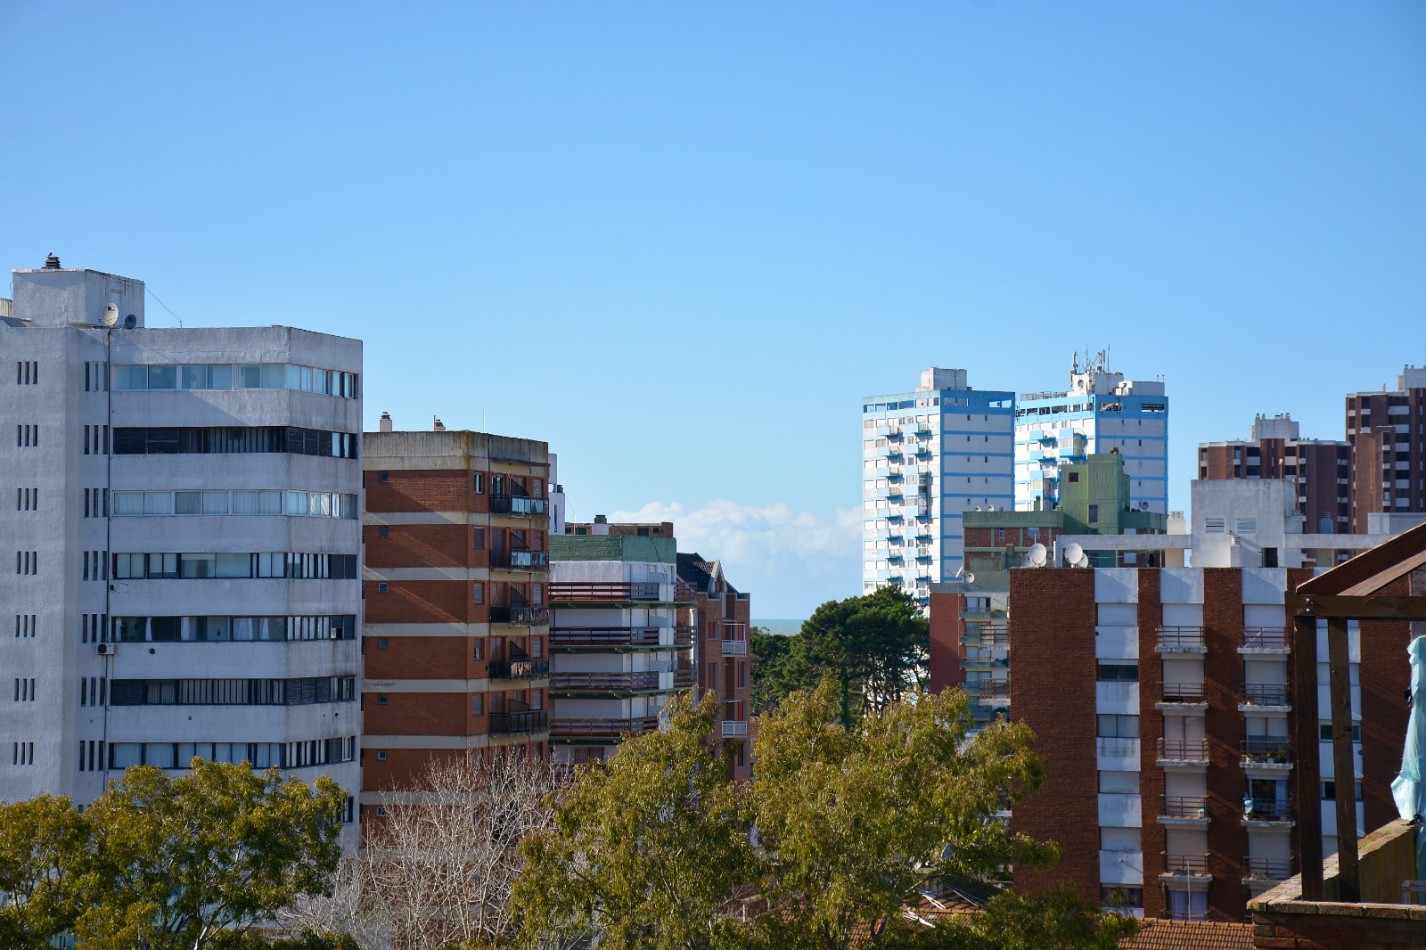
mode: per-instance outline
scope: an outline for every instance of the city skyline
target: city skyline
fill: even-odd
[[[291,325],[363,339],[367,353],[364,430],[389,410],[402,430],[447,425],[546,441],[558,456],[572,519],[674,521],[682,546],[722,560],[765,617],[795,617],[861,590],[857,399],[904,389],[925,366],[964,367],[977,387],[1033,393],[1066,384],[1071,353],[1110,348],[1110,367],[1138,380],[1163,377],[1175,405],[1169,433],[1169,508],[1185,510],[1199,443],[1246,438],[1255,414],[1292,413],[1306,439],[1343,439],[1345,394],[1391,387],[1404,364],[1426,364],[1414,262],[1426,255],[1420,90],[1426,86],[1426,12],[1407,4],[1295,6],[1292,18],[1224,4],[1181,9],[917,6],[888,13],[791,5],[777,10],[651,11],[626,5],[541,15],[439,4],[420,17],[357,3],[335,19],[318,10],[75,6],[59,22],[43,4],[20,2],[0,11],[9,44],[0,79],[10,89],[0,258],[6,269],[40,267],[45,256],[147,282],[149,326]]]

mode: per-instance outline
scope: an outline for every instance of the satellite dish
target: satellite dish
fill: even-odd
[[[105,305],[101,320],[104,326],[109,327],[115,326],[119,320],[120,312],[118,305],[114,303],[109,303]]]
[[[1084,552],[1081,545],[1075,542],[1071,542],[1066,545],[1063,554],[1065,561],[1072,566],[1082,566],[1078,563],[1084,559]]]
[[[1088,556],[1082,554],[1080,558],[1073,563],[1072,566],[1078,568],[1084,568],[1089,566],[1090,562]]]
[[[975,575],[970,572],[965,572],[963,578],[965,584],[969,584],[974,583],[975,579]]]
[[[1044,566],[1047,561],[1047,550],[1045,545],[1041,543],[1036,543],[1029,548],[1024,559],[1025,566],[1038,568]]]

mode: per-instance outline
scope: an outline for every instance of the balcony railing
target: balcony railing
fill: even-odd
[[[489,734],[507,734],[545,732],[549,729],[548,710],[524,710],[512,712],[491,712],[489,718]]]
[[[1240,649],[1244,651],[1282,651],[1290,649],[1289,631],[1282,627],[1245,627],[1243,644]]]
[[[1156,628],[1157,638],[1157,653],[1193,653],[1206,652],[1202,626],[1160,626]]]
[[[549,623],[549,608],[544,606],[515,605],[491,605],[489,609],[490,621],[494,623],[500,623],[526,625],[540,625]]]
[[[492,495],[490,499],[490,512],[499,513],[532,516],[538,515],[542,516],[548,513],[548,499],[519,496],[505,495]]]
[[[1160,739],[1158,745],[1158,753],[1157,757],[1160,762],[1191,764],[1202,764],[1207,762],[1209,757],[1207,740],[1192,740]]]
[[[1273,801],[1261,801],[1249,799],[1244,802],[1243,821],[1278,823],[1290,823],[1294,820],[1292,811],[1289,805]]]
[[[550,726],[550,738],[573,739],[599,739],[616,740],[623,735],[639,735],[656,729],[658,725],[658,717],[618,718],[569,718],[559,717]]]
[[[1282,736],[1253,736],[1242,740],[1240,745],[1243,764],[1276,764],[1287,765],[1293,761],[1288,737]]]
[[[1195,683],[1163,683],[1161,693],[1161,702],[1168,704],[1201,704],[1205,702],[1205,691],[1203,682]]]
[[[688,646],[692,645],[696,633],[695,626],[688,624],[679,624],[675,628],[674,644],[681,646]]]
[[[1209,877],[1209,855],[1192,855],[1164,854],[1164,873],[1172,876],[1193,877]]]
[[[1163,800],[1163,808],[1162,817],[1179,820],[1208,820],[1208,798],[1200,796],[1174,796],[1164,795]]]
[[[979,697],[982,702],[1008,702],[1010,698],[1010,685],[1008,680],[981,680],[979,684]]]
[[[744,721],[721,720],[721,734],[723,738],[734,738],[747,736],[748,732],[748,723]]]
[[[543,678],[549,675],[550,665],[548,659],[537,659],[527,657],[503,660],[493,660],[488,663],[488,675],[490,679],[510,680]]]
[[[965,631],[961,639],[964,644],[977,643],[983,646],[1009,646],[1008,625],[982,622],[968,622],[965,626]]]
[[[687,688],[695,685],[697,678],[695,669],[691,667],[685,667],[675,670],[673,683],[676,688]]]
[[[748,643],[744,640],[737,640],[725,639],[721,641],[721,655],[726,656],[746,656],[748,651]]]
[[[1245,863],[1245,875],[1249,880],[1264,881],[1277,881],[1284,880],[1293,875],[1293,861],[1289,858],[1272,858],[1248,857]]]
[[[561,582],[548,584],[549,598],[552,602],[578,603],[594,602],[659,601],[661,595],[660,584],[655,582],[614,583],[592,582]]]
[[[1287,687],[1282,685],[1249,684],[1245,687],[1242,700],[1243,705],[1249,706],[1290,707],[1290,699]]]
[[[548,569],[549,557],[548,552],[516,549],[507,550],[492,550],[491,555],[491,566],[495,568],[515,570],[544,570]]]
[[[550,631],[549,642],[552,647],[583,647],[656,646],[660,645],[660,629],[651,627],[617,627],[597,628],[555,628]]]
[[[649,691],[659,689],[659,673],[655,671],[604,673],[582,672],[554,673],[550,680],[550,690],[560,692],[577,692],[600,693]]]

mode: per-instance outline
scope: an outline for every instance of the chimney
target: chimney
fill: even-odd
[[[60,259],[51,251],[46,260],[44,266],[45,269],[61,269]]]
[[[437,417],[433,416],[433,431],[438,432],[443,432],[447,430],[443,422]]]
[[[389,433],[393,431],[393,421],[389,412],[383,410],[379,422],[379,431],[385,433]]]
[[[601,514],[595,516],[591,529],[591,535],[606,536],[610,533],[606,515]]]

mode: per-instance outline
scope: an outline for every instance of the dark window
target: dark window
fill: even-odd
[[[1139,672],[1137,664],[1116,664],[1100,663],[1098,667],[1098,681],[1105,682],[1137,682],[1139,678]]]

